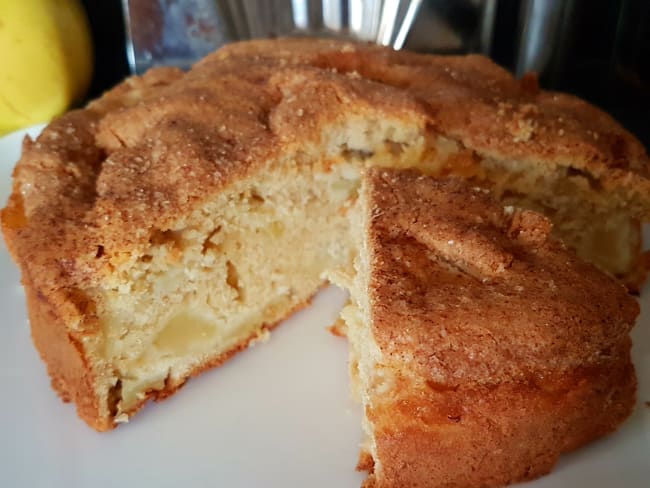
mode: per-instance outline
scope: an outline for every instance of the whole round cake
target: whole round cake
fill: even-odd
[[[35,141],[26,138],[14,175],[13,192],[2,214],[2,230],[9,249],[22,271],[33,338],[60,397],[75,402],[79,416],[96,430],[108,430],[127,420],[149,400],[169,397],[192,376],[218,365],[256,340],[264,339],[272,327],[307,302],[328,279],[352,287],[353,261],[361,252],[355,226],[362,176],[372,167],[413,168],[427,175],[460,179],[468,196],[474,188],[491,193],[502,207],[527,209],[535,222],[544,222],[537,238],[562,239],[571,250],[538,254],[533,269],[568,293],[570,277],[577,292],[566,299],[606,297],[601,308],[584,308],[571,323],[571,335],[537,329],[555,318],[521,298],[513,302],[491,295],[487,319],[513,321],[503,345],[487,332],[481,338],[495,355],[499,374],[532,375],[514,391],[499,389],[489,405],[506,405],[509,393],[541,412],[540,389],[580,409],[598,404],[612,419],[584,419],[584,434],[567,435],[563,451],[613,429],[628,414],[634,393],[627,334],[639,309],[611,275],[634,291],[643,281],[647,267],[641,249],[640,223],[650,218],[650,164],[642,145],[604,112],[572,96],[540,90],[533,76],[518,80],[482,56],[451,57],[423,55],[334,40],[280,39],[231,44],[198,62],[189,72],[163,67],[124,81],[99,99],[52,122]],[[453,220],[431,215],[414,203],[412,211],[446,228],[452,242],[480,242],[498,254],[489,232],[454,228]],[[370,448],[378,463],[371,480],[380,486],[398,482],[387,475],[402,466]],[[526,474],[481,477],[489,483],[531,477],[549,468],[555,452]],[[489,302],[468,290],[463,306],[466,314],[480,316]],[[469,276],[487,274],[479,246],[465,262]],[[458,382],[481,376],[485,363],[459,363]],[[478,331],[467,327],[452,338],[455,349],[478,343]],[[445,479],[427,462],[416,468],[433,486]],[[415,453],[421,442],[403,432],[399,449]],[[538,379],[543,368],[567,373],[566,379]],[[614,405],[606,394],[588,397],[581,387],[621,395]],[[526,429],[538,423],[520,418],[507,429]],[[431,388],[459,387],[444,375]],[[411,347],[430,337],[416,333]],[[554,440],[541,426],[535,435]],[[412,238],[430,239],[414,227]],[[414,422],[419,411],[404,407]],[[413,308],[413,320],[428,310]],[[554,265],[566,258],[567,272]],[[408,320],[393,326],[412,330]],[[448,362],[455,355],[427,361]],[[524,412],[502,411],[503,418]],[[471,285],[483,291],[480,279]]]

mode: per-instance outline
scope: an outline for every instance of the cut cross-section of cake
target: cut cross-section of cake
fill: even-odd
[[[551,222],[535,212],[500,206],[485,191],[451,179],[439,180],[410,171],[371,169],[366,175],[353,225],[360,251],[351,293],[352,302],[342,312],[350,342],[352,383],[364,408],[366,439],[359,466],[370,471],[366,487],[455,487],[494,486],[534,478],[550,471],[559,455],[615,430],[631,411],[635,398],[635,375],[630,359],[630,332],[639,308],[619,283],[578,258],[561,243],[549,237]]]
[[[163,67],[123,82],[84,109],[72,111],[53,121],[35,141],[26,140],[14,174],[12,193],[2,214],[2,230],[7,246],[21,269],[33,339],[62,398],[75,401],[79,415],[97,430],[107,430],[128,419],[150,399],[170,396],[190,377],[221,363],[307,302],[331,274],[350,270],[353,253],[346,214],[356,199],[361,171],[369,166],[416,167],[427,174],[460,176],[474,185],[490,188],[505,203],[543,211],[554,223],[554,232],[579,254],[632,286],[643,281],[640,222],[650,220],[650,163],[642,145],[606,114],[576,98],[540,91],[533,83],[519,81],[484,57],[427,56],[335,40],[283,39],[230,44],[196,64],[189,72]]]

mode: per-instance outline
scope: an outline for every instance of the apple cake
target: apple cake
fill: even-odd
[[[192,376],[223,361],[255,340],[263,339],[271,327],[305,304],[330,275],[351,269],[355,251],[347,215],[356,201],[362,171],[370,167],[416,168],[429,175],[462,177],[472,186],[488,189],[505,204],[539,210],[554,222],[554,232],[581,256],[633,286],[642,281],[640,222],[650,217],[650,180],[648,158],[640,143],[604,112],[571,96],[541,91],[532,77],[519,80],[481,56],[450,57],[423,55],[334,40],[280,39],[231,44],[206,57],[187,72],[171,68],[155,68],[143,76],[129,78],[83,109],[71,111],[49,124],[35,141],[27,138],[14,173],[13,190],[2,216],[2,230],[9,249],[21,269],[33,339],[61,398],[75,402],[79,416],[97,430],[111,429],[130,418],[147,400],[166,398]]]
[[[359,252],[350,289],[352,302],[342,311],[350,344],[351,378],[364,408],[365,449],[359,467],[371,471],[366,487],[485,487],[532,479],[550,471],[559,455],[616,429],[634,407],[636,380],[630,357],[630,333],[639,307],[619,282],[581,260],[550,236],[551,222],[536,212],[500,205],[483,190],[454,179],[436,179],[407,170],[373,168],[363,180],[357,209],[351,215],[351,227]]]

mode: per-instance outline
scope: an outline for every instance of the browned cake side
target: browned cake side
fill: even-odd
[[[630,330],[640,309],[619,283],[580,260],[559,242],[549,237],[551,222],[535,212],[505,209],[482,190],[470,188],[456,180],[436,180],[411,171],[370,170],[363,188],[361,254],[352,297],[359,309],[347,312],[352,353],[367,418],[368,449],[374,461],[367,487],[462,487],[495,486],[535,478],[550,471],[559,456],[615,429],[631,413],[635,400],[635,374],[630,358]]]
[[[560,234],[588,257],[632,284],[641,280],[639,221],[650,217],[648,157],[639,142],[603,112],[573,97],[538,90],[534,83],[520,82],[482,56],[441,57],[391,51],[380,47],[327,40],[284,40],[232,44],[205,58],[187,73],[165,67],[127,80],[84,109],[71,112],[52,122],[36,141],[26,140],[14,176],[13,192],[2,214],[2,230],[9,249],[21,269],[27,295],[33,336],[59,393],[77,404],[80,416],[97,430],[110,429],[133,414],[148,398],[165,397],[197,372],[227,356],[306,301],[322,282],[321,274],[329,268],[344,267],[351,252],[343,216],[353,201],[361,169],[371,165],[416,166],[429,173],[460,175],[493,190],[506,201],[544,211],[553,217]],[[151,343],[168,322],[177,331],[186,311],[196,308],[193,295],[210,302],[202,328],[217,316],[226,330],[239,330],[232,317],[253,316],[237,334],[198,355],[179,348],[173,363],[149,372],[146,351],[135,359],[137,344]],[[231,204],[243,221],[252,214],[273,220],[262,230],[268,242],[276,235],[305,229],[314,259],[303,279],[290,256],[282,269],[263,269],[280,277],[261,284],[250,261],[263,262],[249,244],[258,224],[251,224],[245,233],[224,235],[220,219],[235,225]],[[195,257],[192,279],[183,277],[171,292],[165,291],[190,254]],[[204,296],[209,276],[221,283]],[[178,304],[177,316],[164,316],[170,303]],[[281,221],[279,210],[290,209],[293,220]],[[293,184],[292,195],[281,194],[285,182]],[[605,249],[591,249],[602,234]],[[301,218],[305,197],[312,205]],[[228,260],[239,251],[241,259],[234,264]],[[283,204],[273,205],[279,194]]]

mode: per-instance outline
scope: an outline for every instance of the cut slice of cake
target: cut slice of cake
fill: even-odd
[[[485,58],[424,56],[368,45],[326,40],[284,39],[231,44],[202,60],[187,73],[165,67],[127,80],[84,109],[71,112],[52,122],[35,141],[27,140],[14,174],[13,192],[2,214],[2,230],[9,249],[22,271],[33,338],[60,395],[75,402],[80,416],[97,430],[109,430],[135,413],[147,400],[172,395],[189,377],[220,363],[308,301],[330,273],[349,270],[354,253],[346,215],[356,199],[362,169],[372,166],[415,167],[432,174],[454,174],[491,189],[504,201],[541,209],[554,220],[559,233],[585,256],[626,281],[638,281],[641,269],[639,221],[650,217],[650,180],[647,157],[641,145],[617,123],[594,107],[568,96],[547,93],[517,79]]]
[[[364,427],[368,438],[359,464],[371,472],[366,487],[473,487],[496,486],[540,476],[552,469],[559,455],[615,430],[630,413],[635,401],[635,375],[630,359],[630,333],[639,309],[622,285],[578,258],[550,236],[551,222],[535,212],[500,206],[485,191],[452,179],[436,179],[413,172],[375,169],[367,172],[352,226],[360,249],[350,303],[343,311],[351,347],[351,373],[365,412]]]

